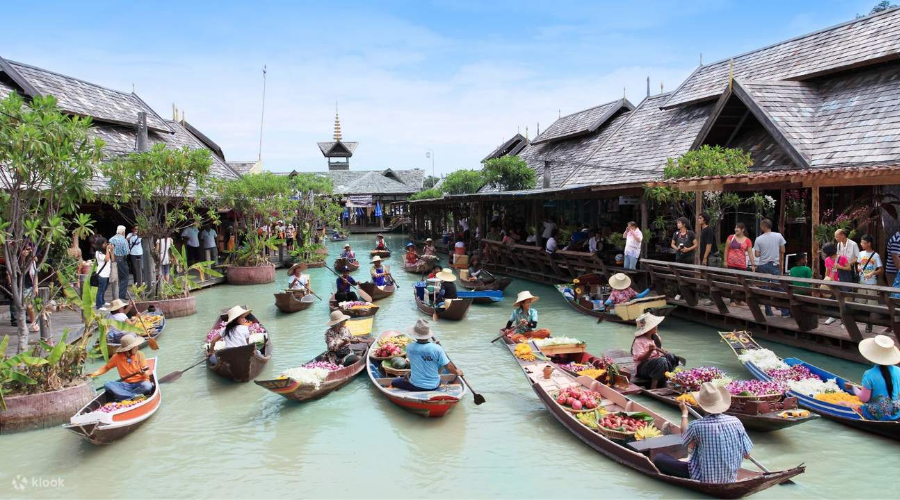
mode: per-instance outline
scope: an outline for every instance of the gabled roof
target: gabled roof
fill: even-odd
[[[38,95],[52,95],[57,99],[59,108],[72,114],[92,117],[96,120],[114,124],[134,126],[138,119],[138,112],[143,111],[147,113],[148,129],[166,132],[171,132],[165,121],[134,93],[127,93],[114,90],[71,77],[17,62],[0,59],[0,71],[8,75],[16,84],[24,95],[32,98]]]
[[[344,195],[357,194],[392,194],[396,195],[411,194],[417,192],[422,189],[424,178],[424,171],[420,169],[396,170],[388,168],[384,170],[361,171],[345,170],[334,170],[323,172],[315,172],[316,175],[322,175],[329,178],[332,182],[335,193]]]
[[[324,156],[352,156],[356,149],[359,142],[329,141],[331,142],[318,142],[317,145]]]
[[[900,8],[894,8],[877,14],[871,15],[739,55],[735,57],[697,68],[693,74],[674,91],[664,106],[668,108],[717,98],[729,79],[733,59],[733,76],[746,81],[757,80],[803,80],[855,67],[859,67],[900,58]]]
[[[547,129],[530,143],[537,145],[546,142],[557,141],[593,133],[614,114],[624,106],[630,110],[635,108],[628,100],[623,98],[559,118]]]
[[[529,144],[529,141],[519,133],[504,142],[484,158],[481,161],[482,163],[490,159],[499,158],[503,156],[514,156],[518,154]]]
[[[198,129],[183,119],[180,122],[185,129],[204,144],[210,151],[221,159],[225,161],[225,156],[221,147]]]
[[[258,159],[253,161],[228,161],[226,162],[234,171],[243,176],[250,173],[256,169],[259,164]]]

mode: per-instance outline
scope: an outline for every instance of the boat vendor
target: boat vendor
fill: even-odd
[[[609,278],[608,284],[612,289],[609,295],[603,306],[614,308],[616,304],[624,303],[647,296],[650,292],[650,288],[638,293],[631,287],[632,281],[630,277],[623,273],[618,273]]]
[[[432,238],[426,238],[425,245],[423,251],[424,255],[437,256],[437,251]]]
[[[481,260],[478,256],[474,256],[471,260],[470,264],[469,271],[468,281],[472,282],[477,281],[482,273],[487,273],[482,266]]]
[[[124,323],[129,319],[125,311],[129,304],[120,299],[115,299],[108,307],[110,314],[110,319]],[[107,334],[107,343],[120,344],[122,339],[127,333],[113,326],[111,326]]]
[[[311,292],[309,276],[301,273],[305,265],[299,263],[294,265],[288,270],[289,280],[289,290],[307,290]]]
[[[537,328],[538,320],[538,311],[532,307],[533,303],[539,300],[539,297],[531,294],[530,291],[521,291],[517,296],[516,302],[514,304],[515,308],[506,325],[506,330],[513,328],[516,334],[522,334],[533,331]]]
[[[338,309],[330,313],[330,320],[328,323],[328,329],[325,333],[325,341],[327,348],[326,357],[330,362],[344,366],[348,366],[358,361],[359,357],[353,351],[350,346],[353,341],[352,335],[345,323],[352,318]]]
[[[419,260],[419,256],[417,252],[414,244],[410,242],[406,246],[406,252],[405,257],[407,265],[416,265]]]
[[[385,243],[383,235],[379,233],[376,237],[376,241],[375,250],[387,250],[386,243]]]
[[[464,373],[452,364],[441,346],[432,341],[433,333],[427,321],[419,319],[413,327],[409,328],[407,333],[416,341],[407,345],[407,355],[410,365],[410,371],[408,378],[402,377],[393,379],[389,387],[409,391],[430,391],[438,389],[441,384],[440,372],[443,368],[450,373],[461,377]]]
[[[436,274],[435,277],[441,281],[440,288],[436,295],[435,303],[440,307],[446,301],[456,299],[458,298],[457,289],[455,283],[456,277],[450,269],[445,269]]]
[[[89,377],[94,378],[103,374],[115,367],[122,381],[105,382],[104,388],[116,401],[130,400],[136,396],[150,393],[153,389],[153,385],[150,381],[149,368],[146,358],[139,350],[140,346],[146,341],[142,338],[133,334],[126,334],[121,339],[121,344],[115,355],[111,357],[106,365],[89,374]]]
[[[706,483],[735,483],[743,459],[748,457],[753,445],[746,432],[742,423],[736,417],[722,414],[731,406],[731,396],[727,388],[707,382],[702,384],[699,392],[693,393],[694,398],[707,415],[688,424],[688,410],[684,400],[679,403],[682,414],[681,424],[683,444],[691,454],[689,462],[684,462],[664,453],[659,453],[652,461],[663,474],[691,479]]]
[[[216,360],[214,352],[214,346],[219,340],[223,340],[225,344],[224,349],[246,346],[249,342],[250,334],[248,317],[252,310],[239,306],[235,306],[228,310],[226,324],[224,331],[220,334],[216,333],[209,342],[208,351],[210,363],[215,364]]]
[[[358,297],[351,287],[356,285],[357,283],[354,278],[350,274],[350,269],[348,266],[344,266],[341,270],[343,274],[336,279],[337,290],[335,294],[335,299],[339,302],[358,301]]]
[[[856,386],[848,383],[846,389],[854,393],[864,403],[860,408],[861,415],[866,419],[887,421],[900,420],[900,367],[895,366],[900,360],[900,351],[889,336],[877,335],[872,338],[866,338],[859,343],[859,350],[863,357],[875,364],[865,372],[862,378],[862,386]]]
[[[435,264],[430,273],[428,274],[427,279],[431,279],[436,278],[437,274],[441,272],[442,272],[443,268],[439,264]]]
[[[665,318],[644,312],[636,320],[637,328],[634,335],[631,351],[636,368],[636,373],[639,377],[652,380],[651,388],[655,388],[666,380],[665,373],[673,370],[680,363],[684,364],[684,359],[676,356],[662,349],[662,341],[657,332],[657,327]]]
[[[382,264],[382,260],[380,256],[375,256],[371,262],[375,265],[370,269],[370,273],[373,283],[377,286],[382,287],[393,282],[392,278],[390,274]]]
[[[349,262],[356,262],[355,253],[352,251],[350,243],[344,245],[344,251],[340,254],[340,258],[347,260]]]

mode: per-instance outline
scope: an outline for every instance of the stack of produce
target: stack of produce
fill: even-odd
[[[813,375],[807,367],[802,365],[797,365],[787,368],[766,370],[766,372],[772,379],[785,382],[792,381],[797,381],[806,379],[817,378],[817,377]]]
[[[387,343],[380,346],[373,353],[374,357],[379,358],[387,358],[404,355],[404,351],[402,347],[391,343]]]
[[[110,413],[133,406],[146,400],[146,396],[140,395],[131,399],[118,402],[109,402],[97,409],[95,412]]]
[[[751,362],[762,371],[767,372],[774,369],[784,369],[789,368],[787,364],[782,361],[774,352],[768,349],[755,349],[745,351],[745,353],[738,356],[739,360],[743,363]]]
[[[737,380],[730,383],[726,386],[731,395],[743,397],[758,397],[779,395],[783,395],[786,389],[784,382],[776,380],[771,381],[749,380]]]
[[[773,380],[778,381],[784,384],[792,391],[811,397],[817,397],[817,395],[834,394],[844,394],[848,397],[852,397],[843,391],[837,384],[835,379],[831,379],[824,381],[812,373],[806,366],[799,365],[787,367],[785,364],[785,368],[776,368],[765,371]],[[837,399],[841,396],[835,396]]]
[[[681,392],[694,392],[699,391],[701,384],[708,382],[712,382],[718,385],[726,385],[732,381],[726,377],[725,373],[715,367],[699,367],[688,369],[683,369],[680,367],[673,372],[666,372],[666,376],[671,382],[675,391]]]
[[[517,344],[514,351],[514,355],[518,358],[527,361],[534,361],[537,357],[530,347],[526,342],[521,344]]]
[[[570,408],[575,411],[588,410],[597,408],[600,404],[602,397],[600,393],[594,392],[579,386],[572,386],[565,389],[558,394],[556,398],[557,403],[562,406]]]
[[[598,369],[593,368],[589,369],[581,370],[576,373],[581,376],[586,376],[593,379],[597,379],[607,373],[607,371],[603,369]]]
[[[379,345],[393,344],[403,348],[407,345],[412,342],[412,338],[402,335],[387,337],[382,338],[379,342]]]
[[[639,413],[629,414],[622,412],[616,413],[607,415],[599,420],[599,426],[604,428],[610,430],[632,434],[639,430],[652,425],[653,417],[645,413]],[[651,437],[656,437],[648,434],[653,434],[653,431],[646,431],[642,434],[642,438]],[[657,429],[657,435],[661,435]]]
[[[366,309],[370,308],[375,305],[369,302],[359,301],[349,301],[345,302],[340,302],[339,305],[341,308],[358,309]]]
[[[598,422],[600,418],[608,414],[606,410],[602,408],[598,408],[591,412],[585,412],[579,413],[575,415],[577,420],[582,424],[589,428],[594,430],[598,428]]]
[[[538,347],[550,346],[559,345],[573,345],[583,344],[583,342],[577,339],[568,337],[551,337],[553,338],[537,339],[533,340],[534,344]]]
[[[149,336],[156,333],[156,330],[163,321],[163,316],[158,314],[150,314],[145,312],[137,316],[128,319],[127,323],[140,327],[143,325],[145,332],[140,334],[144,336]]]
[[[835,392],[833,393],[821,393],[814,396],[815,399],[825,402],[838,405],[851,407],[855,408],[860,406],[864,403],[855,395],[852,395],[845,392]]]
[[[697,403],[692,393],[688,392],[680,395],[675,399],[680,402],[683,401],[688,405],[697,406]]]

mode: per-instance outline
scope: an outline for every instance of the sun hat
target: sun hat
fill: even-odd
[[[373,263],[381,262],[382,260],[380,256],[377,255],[373,257],[371,261]]]
[[[859,350],[863,357],[872,362],[879,365],[894,365],[900,362],[900,349],[898,349],[891,338],[885,335],[876,335],[876,337],[863,339],[859,344]]]
[[[379,234],[378,232],[377,237],[382,238],[383,238],[383,236],[380,232]]]
[[[408,328],[406,332],[418,340],[425,340],[429,339],[433,337],[433,333],[430,326],[428,322],[422,319],[418,319],[414,326]]]
[[[623,290],[628,288],[631,286],[632,282],[630,277],[623,273],[617,273],[610,278],[608,283],[610,287],[616,290]]]
[[[308,268],[308,265],[303,263],[297,263],[290,267],[290,268],[287,273],[289,276],[293,274],[296,269],[304,270]]]
[[[227,311],[227,318],[226,323],[230,323],[242,316],[248,315],[251,311],[251,309],[246,309],[239,305],[233,307]]]
[[[328,322],[328,326],[333,326],[351,319],[351,317],[344,314],[341,310],[336,310],[330,313],[330,321]]]
[[[407,243],[406,248],[414,247],[415,245],[411,242],[409,243]]]
[[[433,239],[431,238],[427,238],[425,241],[427,242],[425,243],[429,242],[433,242]]]
[[[127,352],[138,346],[142,345],[145,341],[144,339],[134,334],[129,334],[124,335],[120,340],[120,347],[115,351],[121,353]]]
[[[456,277],[451,270],[445,269],[437,273],[435,277],[445,282],[452,282],[456,281]]]
[[[716,386],[709,382],[706,382],[701,385],[700,391],[692,393],[693,397],[700,407],[708,413],[713,414],[719,414],[725,412],[731,406],[731,394],[725,386]]]
[[[104,309],[111,312],[119,310],[128,306],[128,303],[120,299],[114,299],[109,306]]]
[[[344,245],[344,248],[349,248],[352,246],[348,243]]]
[[[528,291],[523,291],[518,293],[517,298],[513,306],[518,306],[522,302],[526,300],[532,300],[533,303],[539,300],[539,296],[534,296]]]
[[[657,327],[665,318],[644,312],[635,319],[637,327],[634,336],[638,337]]]

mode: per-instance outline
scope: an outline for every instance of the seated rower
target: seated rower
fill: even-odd
[[[110,315],[110,319],[124,323],[129,319],[125,311],[129,304],[119,299],[115,299],[108,308]],[[126,334],[124,331],[120,330],[114,326],[111,326],[107,334],[107,343],[120,344],[122,339]]]
[[[900,362],[900,351],[889,336],[878,335],[873,338],[864,339],[859,344],[859,350],[863,357],[875,364],[863,374],[861,387],[848,384],[847,390],[852,390],[864,404],[860,408],[860,412],[863,417],[870,420],[892,421],[900,420],[900,368],[894,365]]]
[[[355,253],[352,251],[350,243],[345,244],[343,252],[340,254],[340,258],[347,260],[349,262],[356,262]]]
[[[288,289],[295,290],[311,291],[309,277],[308,275],[302,274],[303,266],[302,264],[294,264],[288,272],[289,278],[289,285]]]
[[[393,282],[392,277],[388,271],[383,266],[381,257],[376,255],[372,260],[373,266],[370,270],[371,277],[374,284],[379,287],[383,287],[392,283]]]
[[[459,377],[463,376],[463,372],[457,368],[449,360],[441,346],[431,341],[433,336],[431,329],[427,321],[419,319],[413,327],[409,328],[407,332],[415,341],[407,345],[407,355],[410,365],[410,372],[408,376],[393,379],[389,388],[420,392],[436,390],[441,386],[440,374],[443,369]]]
[[[700,391],[692,394],[694,398],[707,415],[688,424],[688,410],[684,400],[679,403],[682,414],[681,424],[683,444],[691,454],[689,462],[684,462],[664,453],[659,453],[652,461],[663,474],[696,480],[705,483],[731,483],[736,481],[743,458],[747,458],[753,446],[741,422],[736,417],[722,414],[731,406],[731,396],[727,388],[707,382],[702,384]]]
[[[537,331],[538,317],[538,311],[532,307],[533,303],[539,300],[539,296],[534,296],[528,291],[522,291],[517,296],[516,302],[514,304],[515,308],[508,321],[504,330],[511,333],[514,341],[518,342],[526,338],[546,338],[550,336],[549,331],[545,329]]]
[[[328,361],[344,366],[348,366],[358,361],[359,357],[354,353],[350,346],[353,340],[352,335],[345,323],[352,317],[346,315],[338,309],[330,313],[329,327],[325,334],[325,342],[328,349],[326,355]]]
[[[436,274],[435,278],[440,279],[441,281],[440,288],[436,295],[437,295],[435,302],[437,307],[442,307],[445,302],[453,299],[457,299],[458,295],[455,283],[456,277],[450,269],[446,269]]]
[[[384,238],[382,234],[378,234],[376,237],[376,241],[375,250],[387,250],[386,244],[384,240]]]
[[[431,279],[436,278],[437,274],[441,272],[442,272],[443,268],[439,264],[435,264],[435,265],[431,271],[426,278]]]
[[[217,334],[209,341],[208,354],[209,359],[212,364],[216,364],[216,358],[214,348],[215,344],[220,340],[225,341],[224,349],[246,346],[249,342],[250,334],[249,327],[250,323],[248,317],[252,310],[242,308],[241,306],[233,306],[227,313],[227,319],[225,328],[223,334]]]
[[[423,251],[424,255],[437,256],[437,251],[432,238],[427,238],[425,244]]]
[[[413,266],[418,264],[419,260],[419,256],[417,252],[413,243],[407,243],[406,248],[405,261],[408,266]]]
[[[468,281],[473,282],[479,280],[481,274],[486,272],[482,267],[481,260],[478,256],[474,256],[471,260],[470,264],[469,271]]]
[[[637,327],[631,349],[637,376],[651,380],[651,389],[666,381],[665,373],[674,370],[679,363],[684,364],[684,358],[679,358],[661,348],[662,342],[657,332],[657,327],[665,318],[644,312],[636,320]]]
[[[608,284],[612,290],[608,298],[603,304],[607,307],[612,306],[613,309],[616,304],[625,303],[629,301],[647,296],[650,292],[649,288],[638,294],[631,286],[632,282],[630,277],[623,273],[617,273],[610,278]]]
[[[116,402],[131,399],[139,395],[149,394],[153,389],[153,385],[150,381],[149,367],[145,355],[138,350],[145,340],[133,334],[126,334],[121,339],[121,345],[110,359],[106,365],[89,374],[89,378],[96,378],[116,366],[121,381],[112,381],[104,383],[104,388]]]
[[[341,270],[343,274],[336,279],[337,290],[335,294],[335,300],[339,303],[343,302],[358,301],[358,297],[351,287],[356,285],[357,283],[354,278],[350,274],[350,269],[348,266],[344,266]]]

